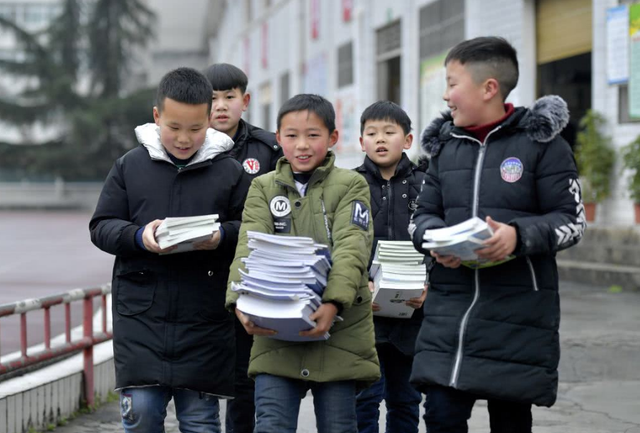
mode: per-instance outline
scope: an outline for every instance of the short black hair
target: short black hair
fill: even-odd
[[[519,74],[517,55],[515,48],[504,38],[490,36],[492,37],[479,37],[463,41],[450,50],[445,60],[445,66],[452,61],[458,61],[461,65],[469,64],[471,74],[477,83],[493,77],[498,81],[502,98],[506,99],[509,94],[517,85]]]
[[[335,129],[335,112],[331,102],[319,95],[313,94],[298,94],[285,102],[279,110],[277,118],[277,129],[280,130],[282,118],[288,113],[302,111],[308,111],[317,115],[323,122],[329,131],[330,135]]]
[[[365,109],[361,116],[360,123],[360,134],[362,135],[367,121],[380,120],[388,120],[401,126],[406,136],[411,132],[411,120],[405,111],[398,105],[391,101],[377,101]]]
[[[248,79],[245,73],[234,65],[223,63],[217,63],[211,65],[205,69],[204,74],[211,84],[214,91],[220,91],[231,90],[237,88],[244,94],[248,84]]]
[[[212,89],[211,85],[205,76],[193,68],[182,67],[171,71],[163,76],[158,86],[157,95],[157,107],[160,114],[164,107],[164,99],[169,98],[178,102],[194,105],[204,104],[208,104],[207,114],[211,111],[212,101]]]

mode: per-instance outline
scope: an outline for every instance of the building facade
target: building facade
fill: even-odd
[[[252,100],[246,117],[250,122],[274,131],[278,107],[291,96],[303,92],[319,93],[334,102],[341,139],[337,149],[339,165],[355,167],[364,158],[359,145],[359,117],[365,107],[379,99],[390,99],[400,104],[409,113],[414,125],[414,145],[410,153],[417,154],[420,133],[434,116],[447,107],[441,99],[444,88],[444,56],[451,47],[464,39],[485,35],[504,36],[518,50],[521,80],[507,100],[517,105],[530,105],[541,95],[555,93],[567,100],[572,116],[572,125],[565,131],[567,140],[573,143],[579,119],[591,107],[607,117],[607,134],[611,136],[616,150],[640,135],[640,123],[627,117],[628,93],[625,84],[609,84],[607,77],[607,9],[633,1],[603,0],[245,0],[228,2],[219,10],[223,15],[210,41],[210,62],[230,62],[247,72]],[[612,194],[598,209],[596,222],[611,225],[629,225],[633,223],[633,207],[626,188],[626,176],[617,160],[612,178]]]

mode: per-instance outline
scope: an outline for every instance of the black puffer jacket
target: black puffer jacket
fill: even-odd
[[[557,135],[568,119],[566,104],[558,97],[546,97],[537,101],[532,109],[519,108],[481,143],[462,129],[454,127],[450,118],[438,119],[426,130],[422,138],[423,146],[432,159],[414,217],[415,229],[413,236],[414,245],[420,249],[425,229],[450,226],[474,216],[484,219],[488,216],[516,227],[519,237],[514,259],[498,266],[476,270],[463,267],[452,269],[436,264],[430,274],[430,287],[424,307],[425,316],[417,342],[411,381],[419,387],[430,384],[449,386],[489,398],[512,400],[550,406],[555,402],[557,390],[559,351],[558,331],[560,318],[557,271],[554,253],[578,243],[586,227],[575,161],[567,143]]]
[[[241,119],[235,137],[235,143],[232,149],[228,151],[228,154],[239,162],[251,179],[274,170],[278,159],[283,156],[282,150],[276,141],[275,134],[249,124]]]
[[[113,317],[116,388],[161,385],[189,389],[221,396],[233,396],[233,379],[235,350],[233,318],[224,307],[228,270],[234,256],[242,210],[249,182],[238,162],[222,153],[233,144],[227,136],[213,130],[208,130],[207,141],[185,168],[178,169],[167,156],[159,141],[157,127],[151,123],[135,130],[142,145],[132,150],[116,161],[106,180],[90,225],[91,239],[102,250],[116,256],[113,272]],[[139,228],[156,219],[217,213],[224,229],[224,239],[216,250],[160,255],[143,250],[135,243],[135,233]]]
[[[394,176],[388,181],[382,177],[376,164],[366,156],[363,164],[355,169],[364,176],[370,186],[372,212],[374,224],[374,240],[371,258],[373,258],[378,240],[410,240],[408,229],[410,219],[416,206],[416,200],[425,178],[425,166],[416,167],[403,152],[402,158],[397,167]],[[391,343],[399,350],[406,355],[411,356],[414,352],[415,341],[422,321],[422,309],[417,309],[409,320],[374,316],[376,343]]]

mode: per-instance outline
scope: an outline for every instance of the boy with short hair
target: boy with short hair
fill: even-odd
[[[246,92],[248,81],[246,74],[234,65],[223,63],[210,65],[204,72],[212,86],[213,92],[210,127],[227,134],[235,143],[227,153],[241,163],[248,176],[252,179],[275,169],[278,159],[283,155],[274,133],[263,130],[244,121],[241,117],[243,112],[247,109],[250,102],[250,94]],[[247,373],[253,337],[247,333],[242,325],[236,319],[236,344],[235,399],[227,401],[226,433],[253,433],[255,416],[254,395],[254,382],[249,378]]]
[[[113,274],[113,323],[116,387],[120,392],[121,414],[125,432],[162,432],[168,400],[174,399],[181,431],[220,432],[218,397],[226,398],[233,395],[233,368],[235,352],[233,333],[233,318],[224,307],[225,284],[235,249],[243,205],[249,181],[238,162],[223,154],[234,144],[227,136],[208,127],[212,88],[202,73],[189,68],[180,68],[166,74],[160,82],[153,114],[156,123],[136,127],[136,134],[141,145],[118,159],[107,177],[90,225],[91,239],[102,250],[116,256]],[[196,245],[197,251],[169,254],[175,248],[160,249],[154,232],[166,217],[180,217],[218,213],[221,227],[211,238]]]
[[[257,327],[236,308],[236,314],[248,333],[255,336],[248,373],[255,379],[256,433],[295,431],[300,403],[309,388],[313,391],[318,431],[322,433],[353,433],[357,431],[355,400],[357,387],[374,382],[379,378],[379,367],[375,349],[370,292],[368,288],[367,267],[372,241],[368,187],[364,179],[354,171],[334,167],[335,156],[328,150],[338,141],[338,132],[335,128],[335,113],[330,102],[320,96],[304,94],[291,98],[280,108],[276,135],[284,153],[275,171],[254,179],[248,194],[237,252],[232,266],[227,293],[227,307],[234,309],[238,295],[231,290],[231,283],[240,281],[241,260],[248,256],[247,231],[311,237],[317,242],[328,245],[333,263],[322,298],[322,304],[310,317],[316,321],[316,327],[301,334],[310,337],[319,337],[331,330],[330,339],[321,341],[294,342],[271,339],[275,331]],[[338,312],[344,320],[331,325]]]
[[[251,98],[250,93],[246,92],[248,81],[246,74],[234,65],[223,63],[217,63],[208,67],[204,73],[213,87],[213,99],[210,126],[215,129],[228,135],[235,143],[228,153],[241,163],[246,172],[252,179],[275,169],[277,161],[282,155],[282,150],[276,141],[275,134],[252,125],[241,118],[243,112],[247,110]]]
[[[410,149],[414,138],[411,132],[411,120],[402,108],[390,101],[378,101],[365,109],[361,117],[361,131],[360,144],[366,155],[364,163],[355,170],[364,176],[370,187],[374,231],[373,256],[378,240],[411,240],[407,230],[425,175],[426,166],[417,167],[403,151]],[[369,388],[362,391],[357,397],[358,433],[379,433],[380,404],[384,398],[387,410],[386,432],[418,433],[420,394],[409,382],[415,343],[423,316],[421,309],[427,290],[420,298],[413,298],[406,304],[416,309],[411,318],[405,319],[374,316],[377,349],[381,370],[381,379]],[[372,309],[376,312],[380,308],[374,303]],[[373,282],[369,281],[370,288],[373,292]]]
[[[487,399],[492,433],[532,431],[531,405],[550,406],[555,402],[557,391],[559,351],[558,331],[560,318],[557,271],[555,253],[576,244],[581,238],[586,227],[576,165],[568,144],[558,135],[569,119],[566,104],[557,96],[541,97],[530,110],[503,102],[519,80],[516,50],[504,38],[482,37],[462,42],[451,50],[445,60],[447,85],[444,97],[451,111],[431,124],[423,134],[422,145],[431,156],[426,182],[419,196],[412,235],[415,248],[422,249],[424,230],[454,225],[475,216],[485,219],[494,233],[477,254],[492,263],[512,258],[502,264],[478,269],[462,266],[459,258],[430,253],[437,261],[430,273],[430,286],[424,309],[425,317],[418,337],[411,381],[427,394],[425,419],[429,432],[465,433],[475,399]]]

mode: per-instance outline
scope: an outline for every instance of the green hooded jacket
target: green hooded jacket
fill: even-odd
[[[304,198],[297,190],[290,165],[284,157],[278,161],[276,170],[253,180],[246,200],[235,258],[231,267],[226,299],[227,308],[233,309],[238,295],[230,289],[232,282],[240,282],[239,267],[244,269],[241,259],[248,256],[247,230],[293,236],[306,236],[330,247],[333,264],[323,296],[323,302],[332,301],[342,307],[341,315],[345,321],[335,323],[330,330],[331,337],[326,341],[288,342],[255,335],[248,372],[251,377],[264,373],[290,378],[319,382],[355,380],[366,386],[381,377],[376,350],[367,269],[373,235],[373,226],[371,222],[369,188],[364,178],[354,171],[334,167],[335,156],[329,152],[322,165],[316,169],[310,180]]]

